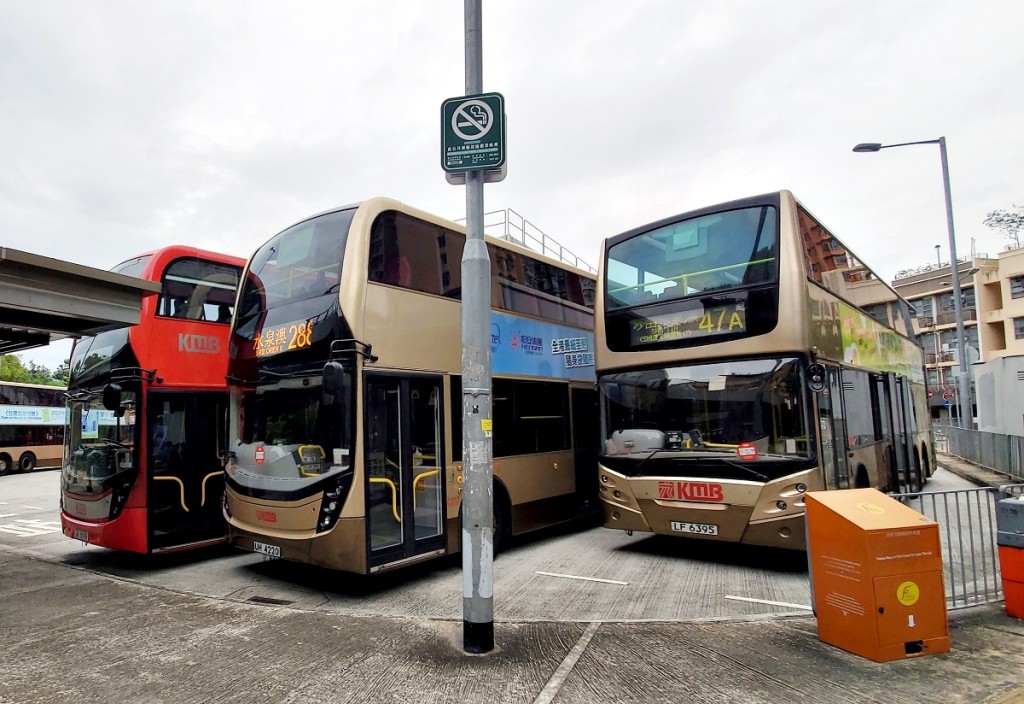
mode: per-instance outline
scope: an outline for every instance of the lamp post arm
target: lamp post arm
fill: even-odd
[[[881,145],[878,149],[925,144],[940,144],[941,150],[945,151],[945,137],[941,137],[937,139],[918,141],[903,143]]]

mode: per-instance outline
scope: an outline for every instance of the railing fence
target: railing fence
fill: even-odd
[[[1024,481],[1024,437],[961,428],[954,425],[933,425],[935,449],[959,457],[968,461]]]
[[[962,490],[898,494],[892,497],[904,501],[907,505],[938,523],[943,562],[943,573],[948,609],[958,609],[1000,601],[1003,596],[997,545],[996,504],[1000,499],[1024,495],[1024,483],[994,488],[990,487]]]

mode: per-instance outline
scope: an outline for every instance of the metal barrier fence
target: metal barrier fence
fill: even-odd
[[[595,268],[563,246],[556,240],[543,232],[536,226],[512,209],[503,209],[484,213],[484,232],[488,234],[523,246],[595,274]],[[454,222],[465,223],[465,218],[457,218]]]
[[[1000,601],[1003,597],[996,539],[996,504],[999,499],[1024,494],[1024,483],[996,488],[989,487],[961,490],[899,494],[892,496],[938,523],[943,562],[943,574],[948,608],[952,610]]]
[[[958,456],[975,464],[1006,474],[1017,479],[1024,480],[1024,437],[966,429],[951,425],[933,425],[935,450]]]

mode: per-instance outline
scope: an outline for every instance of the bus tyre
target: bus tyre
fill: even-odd
[[[869,488],[870,484],[866,468],[864,465],[858,465],[855,478],[854,488]]]
[[[494,499],[493,512],[493,554],[497,555],[503,551],[507,546],[511,528],[510,509],[507,501],[501,492],[496,491]]]
[[[24,452],[19,459],[19,468],[21,472],[28,473],[33,471],[36,466],[36,456],[31,452]]]
[[[12,465],[12,459],[9,454],[4,453],[0,453],[0,477],[8,474],[11,469]]]

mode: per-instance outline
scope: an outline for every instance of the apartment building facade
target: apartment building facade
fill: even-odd
[[[893,288],[912,304],[915,312],[914,328],[924,349],[932,419],[944,419],[957,414],[956,377],[960,370],[959,355],[965,347],[972,390],[975,428],[986,431],[1024,435],[1024,247],[1003,252],[995,257],[980,255],[958,261],[965,346],[957,338],[955,307],[950,266],[938,264],[926,267],[892,282]]]

